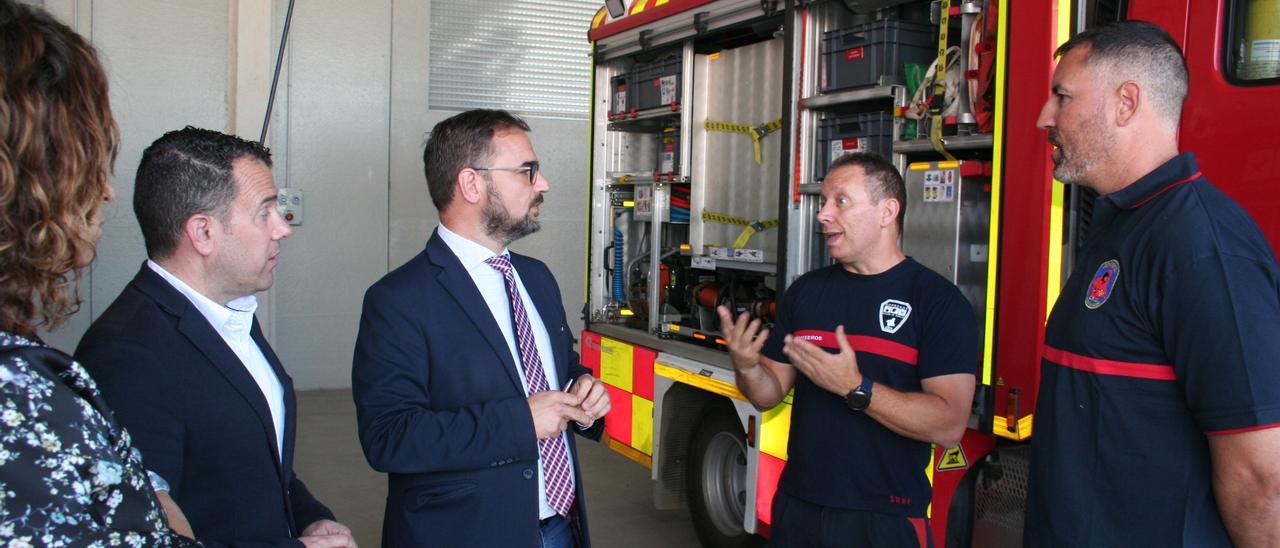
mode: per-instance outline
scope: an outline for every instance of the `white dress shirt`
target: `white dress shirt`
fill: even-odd
[[[440,223],[436,232],[457,257],[483,297],[507,344],[526,394],[528,387],[514,334],[507,290],[503,275],[484,261],[496,255],[490,249],[456,234]],[[517,271],[513,268],[513,274],[526,310],[546,379],[550,390],[560,390],[559,381],[555,371],[554,356],[546,328]],[[539,458],[538,469],[538,486],[540,517],[544,519],[557,514],[547,502],[543,464]],[[573,478],[573,460],[570,455],[568,472]],[[566,437],[566,449],[570,446]],[[566,431],[562,436],[570,435]],[[505,248],[502,253],[509,252]]]
[[[197,291],[153,261],[147,260],[146,264],[189,300],[206,319],[240,360],[260,389],[269,407],[276,436],[277,458],[282,458],[285,412],[283,386],[262,351],[251,337],[251,330],[257,305],[256,297],[251,295],[235,299],[224,305],[215,302]]]

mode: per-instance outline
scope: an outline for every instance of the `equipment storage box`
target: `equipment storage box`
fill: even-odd
[[[669,57],[649,63],[637,65],[633,73],[633,83],[636,90],[636,108],[641,110],[672,105],[680,101],[682,60],[678,57]]]
[[[900,21],[895,19],[883,19],[849,28],[824,32],[822,45],[823,69],[821,85],[822,92],[902,82],[905,64],[931,65],[937,57],[937,43],[933,27],[927,25]]]
[[[610,78],[610,86],[611,90],[609,112],[609,119],[628,113],[630,108],[635,108],[635,88],[632,84],[633,77],[632,73],[626,73]]]
[[[817,134],[816,163],[814,171],[816,181],[824,178],[832,161],[845,154],[855,152],[873,152],[891,160],[894,125],[892,113],[885,111],[870,112],[825,118],[819,121]]]

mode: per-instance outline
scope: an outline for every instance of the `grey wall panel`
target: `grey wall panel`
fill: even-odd
[[[304,190],[306,202],[304,221],[285,242],[273,292],[274,346],[300,389],[349,386],[350,360],[364,289],[387,271],[389,113],[391,38],[391,1],[362,2],[356,10],[351,3],[338,0],[314,0],[296,5],[289,44],[287,106],[283,122],[287,127],[287,168],[283,184]]]
[[[540,210],[541,231],[514,243],[511,247],[518,252],[533,256],[547,263],[558,281],[571,328],[578,332],[582,327],[580,310],[584,301],[587,198],[588,191],[587,148],[589,125],[584,121],[530,117],[531,138],[551,187]],[[392,145],[394,166],[390,192],[391,268],[395,268],[422,251],[428,237],[438,223],[438,213],[430,201],[422,168],[422,150],[426,135],[434,124],[456,113],[455,111],[427,111],[423,116],[409,115],[421,119],[422,129],[416,132],[407,128],[395,134],[406,140]],[[400,95],[393,98],[393,106],[402,100]],[[400,85],[398,78],[393,87]]]
[[[588,136],[589,126],[587,121],[538,118],[530,118],[531,138],[551,187],[541,208],[540,219],[542,227],[540,231],[513,244],[512,248],[521,253],[536,257],[547,264],[559,283],[564,307],[575,336],[583,326],[580,312],[584,302],[585,269],[589,178],[588,173]]]
[[[395,268],[423,250],[429,231],[438,223],[438,215],[430,200],[423,172],[422,154],[428,132],[433,125],[451,112],[429,112],[428,107],[428,85],[429,35],[424,30],[430,26],[430,6],[427,0],[394,0],[393,5],[391,54],[392,60],[389,174],[388,269]]]
[[[82,282],[83,309],[62,328],[47,338],[51,344],[70,351],[90,323],[115,299],[145,258],[144,246],[131,206],[134,174],[143,148],[163,133],[189,124],[217,129],[226,128],[228,5],[226,0],[187,0],[179,3],[160,0],[113,0],[92,2],[89,29],[76,25],[80,32],[91,39],[105,64],[111,88],[111,103],[123,137],[113,180],[117,193],[117,202],[107,207],[105,229],[98,247],[98,257],[90,274]],[[72,11],[65,1],[55,6],[60,17]],[[82,1],[78,11],[89,11]],[[84,22],[84,14],[77,12],[77,19]]]
[[[427,109],[430,0],[384,0],[353,5],[339,0],[313,0],[297,4],[269,144],[275,152],[277,185],[303,189],[306,197],[305,221],[284,244],[270,306],[272,342],[300,389],[349,386],[350,359],[364,290],[385,273],[419,252],[439,217],[430,202],[422,172],[421,150],[431,126],[455,112]],[[165,131],[189,124],[223,130],[228,129],[228,5],[226,0],[147,1],[143,0],[57,0],[84,25],[106,62],[112,87],[112,102],[124,136],[114,179],[120,201],[107,209],[108,221],[93,272],[83,283],[86,302],[81,312],[47,340],[71,350],[92,318],[112,302],[146,257],[131,207],[132,181],[142,149]],[[512,247],[546,261],[558,279],[572,328],[579,330],[584,271],[588,124],[580,120],[530,118],[533,142],[553,187],[542,209],[543,230]],[[275,48],[287,1],[275,0]]]
[[[430,3],[422,0],[395,0],[393,21],[390,171],[388,239],[389,243],[389,268],[394,268],[421,252],[430,233],[438,223],[438,214],[429,197],[423,172],[422,153],[427,135],[434,125],[458,111],[427,110],[429,43]],[[571,327],[577,332],[582,326],[579,312],[583,303],[588,177],[588,123],[584,120],[529,117],[531,139],[552,187],[541,209],[542,230],[512,245],[514,250],[537,257],[547,263],[558,281]]]
[[[431,62],[430,102],[436,109],[497,108],[571,118],[585,118],[591,89],[581,84],[588,80],[590,63],[589,47],[585,38],[592,18],[602,4],[596,0],[474,0],[464,1],[435,1],[429,28],[432,45]]]

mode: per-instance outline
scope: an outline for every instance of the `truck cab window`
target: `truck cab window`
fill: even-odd
[[[1227,80],[1238,85],[1269,85],[1280,84],[1280,2],[1272,0],[1234,0],[1228,3],[1227,16],[1226,42],[1223,47],[1225,59],[1223,66]]]

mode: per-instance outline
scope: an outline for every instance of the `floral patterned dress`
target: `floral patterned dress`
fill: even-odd
[[[11,548],[31,546],[65,547],[150,546],[187,546],[195,543],[170,531],[137,452],[132,446],[128,433],[116,423],[91,377],[71,356],[36,342],[0,330],[0,546]]]

